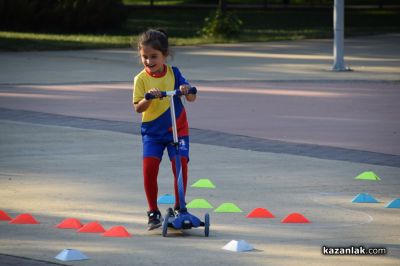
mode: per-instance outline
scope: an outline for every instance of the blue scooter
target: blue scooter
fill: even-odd
[[[173,144],[176,150],[175,161],[176,171],[178,178],[178,193],[180,206],[179,207],[179,212],[175,213],[172,208],[168,209],[163,222],[162,227],[162,233],[163,237],[167,237],[168,227],[170,227],[179,230],[184,229],[188,229],[195,228],[203,226],[205,236],[208,237],[209,235],[210,221],[210,217],[208,213],[206,213],[203,222],[198,218],[188,212],[186,207],[181,162],[181,158],[179,149],[179,145],[176,121],[174,101],[174,96],[181,96],[182,94],[180,90],[175,90],[171,91],[161,91],[161,97],[169,97],[170,101],[171,118],[172,122]],[[156,98],[150,93],[146,93],[144,97],[148,100]],[[194,87],[191,87],[188,92],[190,94],[196,94],[198,90]]]

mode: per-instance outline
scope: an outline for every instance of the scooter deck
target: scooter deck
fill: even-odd
[[[195,216],[186,211],[177,214],[170,208],[169,208],[165,217],[162,228],[162,232],[164,237],[168,235],[167,234],[168,228],[171,228],[175,230],[183,230],[195,228],[200,227],[204,227],[204,233],[207,238],[209,235],[209,230],[210,224],[209,213],[205,214],[205,218],[204,222]]]

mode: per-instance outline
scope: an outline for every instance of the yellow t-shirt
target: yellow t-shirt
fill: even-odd
[[[149,90],[153,88],[157,88],[161,91],[170,91],[174,90],[175,79],[173,71],[171,66],[167,65],[167,70],[165,75],[161,77],[153,77],[148,74],[144,69],[139,74],[135,76],[134,81],[134,85],[133,102],[137,103],[144,98],[144,96]],[[169,98],[153,99],[150,105],[146,111],[142,113],[142,122],[148,122],[156,119],[162,115],[170,106]]]

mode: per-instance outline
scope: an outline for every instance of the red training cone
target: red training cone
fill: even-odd
[[[132,237],[132,235],[122,226],[114,226],[104,233],[103,236],[108,237]]]
[[[6,211],[1,210],[0,211],[0,221],[9,221],[13,219],[5,212]]]
[[[275,216],[270,212],[267,209],[263,208],[257,208],[252,211],[245,217],[250,218],[275,218]]]
[[[83,226],[79,220],[75,218],[67,218],[57,225],[56,227],[60,229],[78,229],[82,227]]]
[[[104,233],[105,231],[105,230],[101,224],[97,222],[88,222],[90,223],[86,224],[77,231],[79,233]]]
[[[280,222],[285,223],[310,223],[310,221],[305,217],[301,214],[297,213],[291,213]]]
[[[25,213],[26,214],[21,214],[16,217],[9,222],[9,223],[14,224],[39,224],[39,223],[31,214]]]

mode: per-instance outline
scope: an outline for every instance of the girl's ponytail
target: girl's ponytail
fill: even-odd
[[[166,31],[163,29],[159,28],[155,30],[158,31],[164,34],[168,40],[168,35]]]

